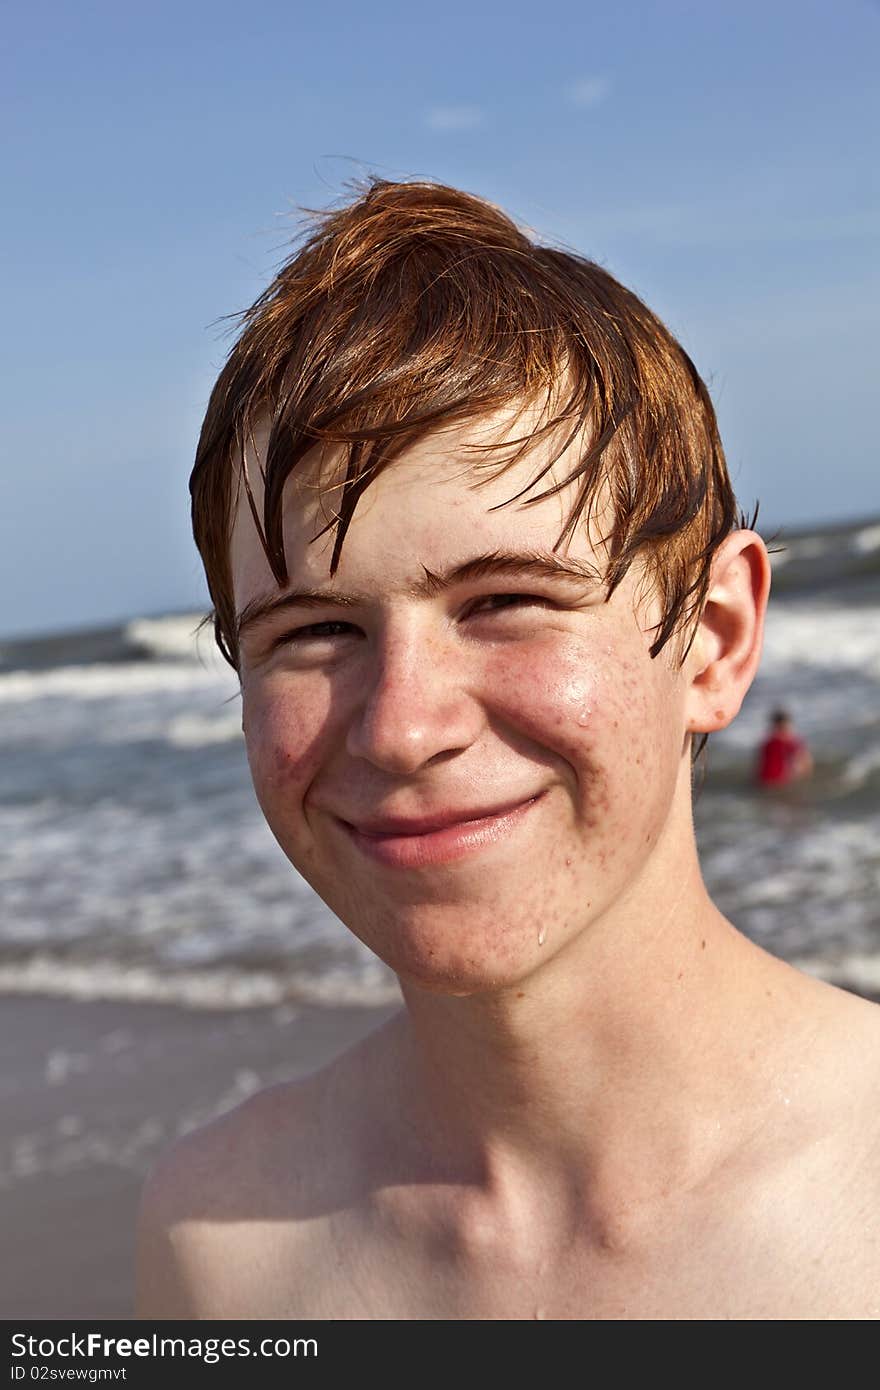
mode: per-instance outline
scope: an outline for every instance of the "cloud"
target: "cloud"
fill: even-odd
[[[565,91],[570,104],[582,109],[591,109],[597,107],[604,102],[611,90],[611,82],[609,78],[602,76],[590,76],[578,80],[570,84]]]
[[[475,129],[484,123],[484,112],[480,107],[468,105],[433,106],[427,113],[425,119],[427,125],[430,129],[440,132],[449,132]]]

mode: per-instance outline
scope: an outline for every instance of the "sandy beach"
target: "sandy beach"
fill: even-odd
[[[0,1133],[0,1204],[6,1256],[0,1275],[0,1319],[121,1319],[132,1315],[133,1236],[138,1199],[143,1177],[158,1153],[180,1134],[231,1107],[259,1087],[310,1072],[384,1020],[393,1010],[288,1006],[260,1010],[208,1012],[153,1005],[69,1001],[55,998],[5,997],[0,1010],[2,1129]]]

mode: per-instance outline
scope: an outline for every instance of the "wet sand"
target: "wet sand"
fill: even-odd
[[[236,1104],[261,1086],[307,1074],[382,1022],[393,1010],[293,1006],[236,1012],[203,1012],[163,1006],[7,996],[0,1003],[0,1208],[5,1258],[0,1271],[0,1319],[121,1319],[132,1315],[134,1226],[142,1179],[158,1153],[179,1135]]]

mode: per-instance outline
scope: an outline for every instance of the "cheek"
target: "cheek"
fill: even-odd
[[[575,766],[595,763],[596,771],[609,760],[617,765],[621,749],[630,749],[640,758],[648,742],[653,713],[653,691],[635,656],[620,653],[607,645],[556,642],[542,646],[536,645],[525,660],[521,651],[509,653],[499,649],[487,688],[493,689],[500,713],[532,739],[545,745]]]
[[[243,728],[248,759],[258,799],[268,818],[274,801],[283,798],[289,805],[291,797],[297,790],[304,793],[318,769],[331,713],[330,689],[322,682],[314,686],[304,682],[295,692],[267,685],[243,690]]]
[[[490,683],[499,700],[498,711],[505,723],[550,755],[554,768],[565,777],[583,823],[592,829],[601,828],[603,840],[612,845],[616,836],[631,841],[634,819],[644,819],[650,835],[674,784],[676,773],[673,743],[664,737],[670,715],[656,670],[646,666],[647,657],[640,651],[600,642],[588,644],[574,642],[536,647],[525,662],[521,651],[508,655],[500,649]]]

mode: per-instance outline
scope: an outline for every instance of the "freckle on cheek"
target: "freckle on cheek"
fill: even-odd
[[[275,780],[281,782],[296,780],[301,774],[308,761],[308,750],[292,750],[282,745],[274,749],[272,757],[272,769]]]

